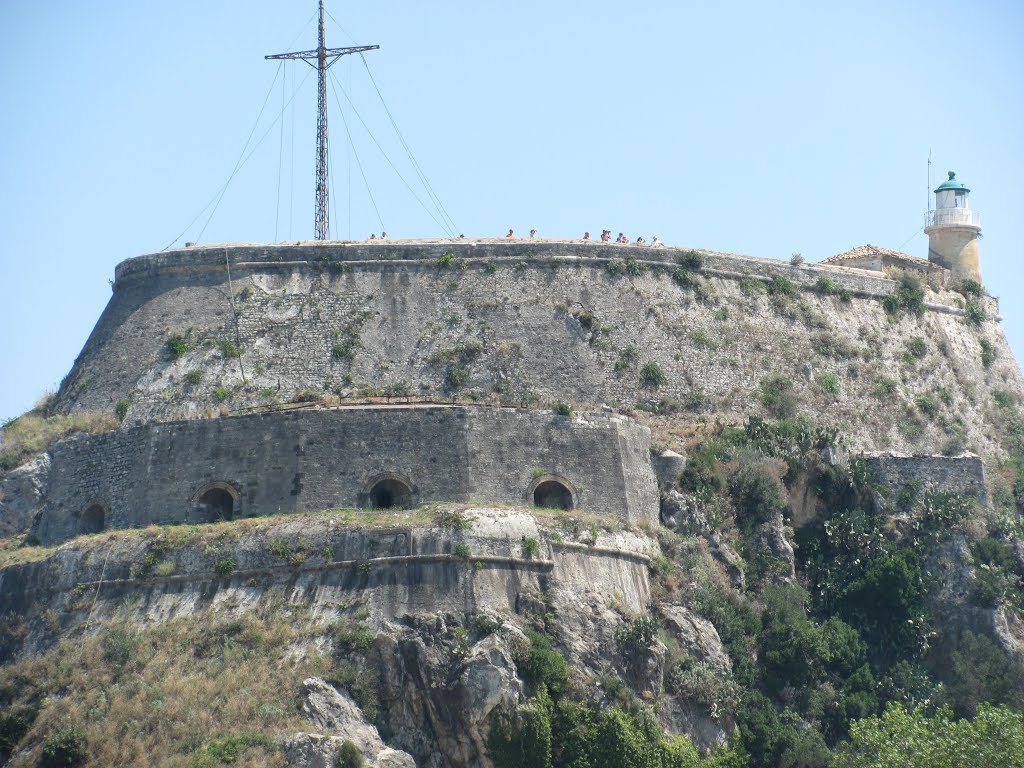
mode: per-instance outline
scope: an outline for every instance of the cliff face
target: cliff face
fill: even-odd
[[[455,396],[514,404],[563,401],[584,406],[605,403],[732,420],[763,412],[774,388],[825,423],[840,425],[856,449],[954,453],[966,447],[984,456],[999,451],[993,395],[1024,396],[1024,383],[997,321],[994,299],[970,299],[974,312],[964,313],[965,296],[946,290],[926,290],[921,313],[885,310],[882,301],[900,287],[897,282],[854,270],[788,265],[711,253],[694,258],[666,249],[551,243],[246,246],[189,250],[130,260],[120,266],[112,300],[57,396],[56,411],[108,410],[123,400],[129,422],[203,417],[291,400],[380,394],[445,399]]]

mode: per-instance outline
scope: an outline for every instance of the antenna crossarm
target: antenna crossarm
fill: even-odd
[[[379,45],[371,45],[367,46],[359,46],[329,49],[325,49],[324,53],[326,57],[332,57],[336,58],[345,55],[366,52],[364,51],[379,50]],[[313,50],[285,53],[265,56],[265,59],[272,60],[317,59],[320,54],[319,48]]]

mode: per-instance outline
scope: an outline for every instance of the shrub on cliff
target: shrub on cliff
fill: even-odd
[[[773,375],[763,381],[761,391],[761,402],[772,416],[782,419],[789,419],[796,415],[797,408],[797,400],[793,393],[794,386],[792,380],[782,375]]]
[[[728,486],[729,492],[737,508],[738,515],[754,523],[760,523],[769,520],[772,515],[785,507],[785,493],[776,465],[772,460],[760,458],[745,458],[729,480]]]
[[[647,362],[640,370],[639,378],[642,386],[649,388],[656,389],[666,384],[668,380],[666,375],[658,364],[654,362]]]
[[[88,755],[84,736],[79,728],[72,724],[64,724],[48,735],[44,740],[39,763],[40,768],[73,768],[83,763]]]
[[[924,310],[924,290],[919,280],[915,277],[907,274],[903,274],[896,289],[882,300],[884,310],[891,316],[898,316],[903,313],[912,314],[918,316],[922,315]]]

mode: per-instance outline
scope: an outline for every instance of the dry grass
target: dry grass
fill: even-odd
[[[564,530],[568,524],[584,530],[592,528],[610,532],[620,531],[626,527],[620,519],[576,509],[569,511],[490,502],[470,502],[455,504],[425,504],[413,509],[333,509],[313,512],[293,513],[203,524],[152,526],[142,529],[119,529],[77,538],[58,546],[39,546],[30,544],[28,535],[0,538],[0,569],[46,559],[59,550],[69,548],[79,551],[91,551],[117,540],[137,538],[158,539],[172,551],[199,544],[205,547],[227,543],[244,535],[270,531],[283,524],[304,520],[317,521],[330,521],[335,525],[354,528],[437,527],[438,510],[461,512],[479,508],[506,509],[531,514],[542,528]]]
[[[28,543],[28,538],[26,534],[5,538],[0,538],[0,569],[10,566],[42,560],[56,551],[56,547],[46,547],[36,546]]]
[[[45,450],[56,441],[76,432],[96,433],[110,431],[118,428],[119,422],[114,413],[83,412],[47,417],[38,408],[6,424],[2,430],[2,445],[0,445],[0,470],[10,470],[23,464],[32,456]]]
[[[315,653],[291,654],[289,649],[312,638],[299,636],[297,628],[311,624],[269,609],[262,614],[228,617],[211,613],[176,619],[144,630],[129,623],[112,623],[88,638],[66,642],[43,656],[0,669],[0,710],[22,706],[38,709],[38,716],[20,744],[36,754],[47,735],[66,723],[77,725],[85,739],[88,766],[137,765],[198,768],[225,763],[254,768],[284,765],[284,757],[274,739],[301,730],[313,730],[298,709],[301,681],[307,677],[329,674],[331,659]],[[223,756],[233,745],[240,752],[228,761]],[[11,765],[35,765],[31,755],[24,763],[16,759]]]

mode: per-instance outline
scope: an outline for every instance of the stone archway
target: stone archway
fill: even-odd
[[[530,500],[534,506],[566,510],[570,510],[576,507],[576,494],[571,484],[563,478],[550,475],[544,475],[535,481],[530,490]]]
[[[387,473],[374,477],[367,485],[361,499],[361,506],[376,509],[409,508],[416,506],[417,502],[417,494],[415,486],[406,477],[393,473]]]
[[[101,532],[106,528],[105,523],[106,511],[101,503],[92,503],[79,515],[79,528],[81,533],[86,534],[93,534]]]
[[[192,522],[203,523],[210,523],[225,520],[231,520],[235,518],[238,512],[239,493],[234,487],[226,483],[215,483],[203,487],[193,498],[190,518]]]

